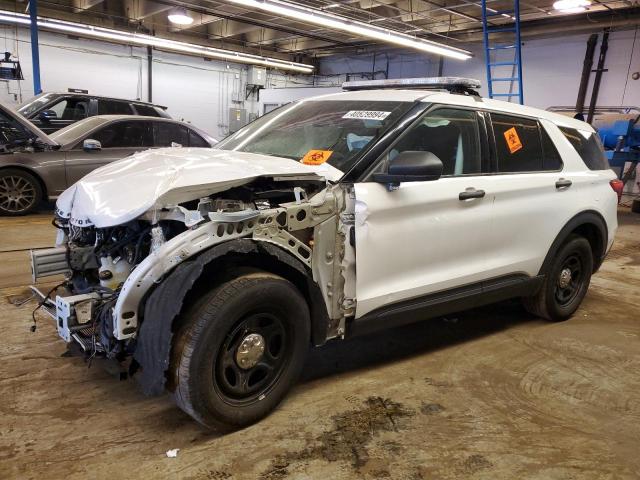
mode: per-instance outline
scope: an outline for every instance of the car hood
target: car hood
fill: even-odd
[[[57,143],[41,130],[28,120],[19,113],[4,105],[0,105],[0,111],[6,116],[13,119],[17,122],[30,133],[33,137],[37,139],[42,143],[54,147],[59,145]]]
[[[316,179],[338,180],[342,176],[341,172],[328,164],[309,166],[294,160],[257,154],[201,148],[165,148],[145,151],[112,163],[93,171],[65,191],[57,200],[56,213],[63,218],[69,218],[72,224],[80,226],[92,225],[101,228],[119,225],[134,219],[151,209],[190,201],[248,183],[258,177],[301,176]]]

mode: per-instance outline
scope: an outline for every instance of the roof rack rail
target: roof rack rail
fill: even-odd
[[[376,80],[349,81],[342,84],[342,89],[348,91],[383,89],[409,89],[446,90],[452,93],[479,96],[478,90],[481,86],[480,80],[461,77],[424,77],[420,78],[390,79]]]

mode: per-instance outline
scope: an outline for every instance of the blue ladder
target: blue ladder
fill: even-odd
[[[510,10],[497,10],[487,7],[487,0],[482,0],[482,16],[487,82],[489,98],[505,97],[508,102],[517,97],[519,103],[523,105],[522,61],[521,51],[519,0],[514,0],[514,8]],[[514,16],[514,25],[502,25],[496,26],[489,23],[491,18],[505,15]],[[513,33],[513,41],[497,43],[491,36],[496,33]],[[493,67],[507,67],[511,66],[511,74],[494,76]],[[500,56],[500,52],[514,50],[513,59],[502,60],[498,61],[496,57]],[[494,84],[503,85],[509,83],[509,92],[500,91],[495,92]],[[517,85],[517,92],[513,92],[513,85]]]

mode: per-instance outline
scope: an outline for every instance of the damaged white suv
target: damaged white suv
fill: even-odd
[[[407,81],[345,83],[346,92],[293,102],[256,120],[211,149],[171,148],[143,152],[94,171],[62,194],[57,203],[58,247],[33,253],[34,276],[67,272],[67,280],[54,301],[42,301],[55,317],[59,335],[67,342],[80,346],[87,356],[114,358],[136,376],[147,395],[171,391],[179,407],[205,426],[218,429],[237,428],[259,420],[280,402],[300,372],[309,346],[514,297],[522,297],[529,311],[555,321],[570,317],[584,298],[591,277],[611,247],[616,229],[616,175],[609,169],[596,134],[588,124],[544,111],[480,98],[473,89],[479,85],[466,79],[415,79]]]

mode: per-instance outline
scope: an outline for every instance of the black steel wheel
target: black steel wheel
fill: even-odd
[[[590,244],[585,238],[577,235],[571,235],[558,251],[553,261],[545,275],[545,279],[539,291],[534,296],[523,298],[524,307],[530,312],[538,316],[555,321],[567,320],[579,307],[588,289],[593,268],[593,256]]]
[[[250,314],[241,320],[225,339],[219,353],[214,370],[214,385],[227,402],[239,405],[253,401],[261,392],[266,391],[277,381],[284,368],[292,337],[286,325],[276,313],[263,311]]]
[[[206,427],[221,431],[242,427],[260,420],[275,408],[296,380],[303,366],[310,341],[310,324],[309,309],[305,299],[293,284],[281,277],[265,272],[258,272],[241,276],[224,283],[202,297],[184,314],[180,328],[174,337],[171,362],[169,387],[178,406]]]
[[[11,216],[16,216],[25,215],[33,211],[38,205],[42,199],[42,189],[37,179],[32,175],[27,172],[17,169],[10,168],[8,169],[0,170],[0,214]]]

